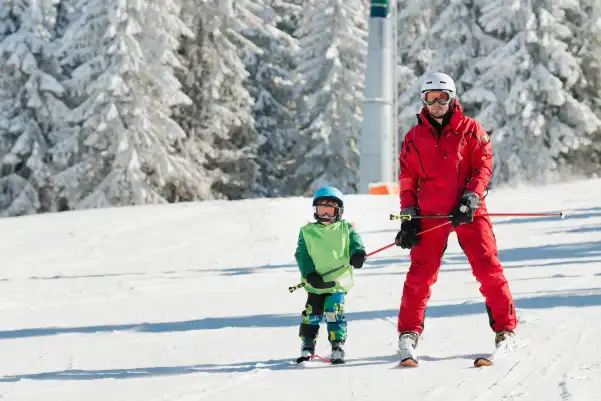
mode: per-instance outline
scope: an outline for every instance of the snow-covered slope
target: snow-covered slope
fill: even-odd
[[[416,369],[396,369],[396,319],[404,276],[408,266],[408,252],[394,246],[373,256],[356,275],[356,285],[345,304],[349,321],[348,364],[334,367],[315,361],[305,368],[289,362],[299,353],[298,325],[305,300],[305,291],[287,292],[299,279],[293,256],[299,227],[311,218],[310,200],[301,198],[248,200],[85,211],[0,220],[0,395],[6,400],[82,401],[103,400],[145,401],[240,400],[513,400],[601,400],[601,205],[601,179],[543,187],[491,191],[487,199],[490,212],[569,211],[568,218],[495,218],[495,233],[521,320],[518,334],[527,345],[513,358],[490,368],[472,368],[473,357],[492,350],[493,339],[478,286],[453,235],[427,313],[426,330],[420,344],[421,365]],[[345,217],[355,223],[370,252],[393,241],[398,225],[387,216],[399,208],[395,196],[347,196]],[[328,343],[323,329],[317,351],[328,354]]]

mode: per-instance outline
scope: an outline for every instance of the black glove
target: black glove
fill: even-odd
[[[471,191],[466,191],[462,196],[457,206],[451,213],[450,219],[454,227],[467,223],[472,223],[474,219],[474,215],[479,205],[480,201],[480,197],[475,193]]]
[[[350,263],[354,268],[358,269],[362,268],[364,263],[366,259],[366,255],[365,251],[358,251],[354,253],[353,253],[350,258]]]
[[[335,281],[324,282],[323,278],[317,273],[315,272],[311,272],[313,273],[308,274],[306,278],[306,280],[313,288],[320,289],[332,288],[336,285]]]
[[[410,249],[417,245],[419,241],[420,237],[417,236],[421,229],[421,225],[419,219],[413,219],[409,220],[406,220],[402,222],[400,231],[397,234],[395,240],[396,245],[404,249]],[[413,208],[401,210],[401,213],[406,214],[410,214],[413,216],[417,216],[417,210]]]

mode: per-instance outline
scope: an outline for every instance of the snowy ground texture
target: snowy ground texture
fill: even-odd
[[[396,369],[396,319],[404,277],[408,267],[408,252],[395,247],[376,254],[356,276],[356,286],[348,297],[349,336],[346,365],[335,366],[313,361],[306,368],[290,362],[299,354],[298,325],[305,298],[303,289],[290,294],[287,289],[299,280],[293,257],[299,227],[312,217],[309,198],[247,200],[86,211],[0,220],[0,393],[3,400],[86,401],[215,400],[504,400],[600,400],[601,394],[601,179],[543,187],[492,191],[487,198],[490,212],[570,211],[568,218],[495,218],[495,233],[520,317],[519,338],[529,345],[494,367],[474,369],[472,359],[493,349],[493,337],[477,285],[453,235],[428,310],[426,329],[419,346],[420,368]],[[345,216],[356,224],[370,252],[393,241],[399,222],[389,221],[389,213],[399,211],[396,196],[348,196]],[[323,329],[317,351],[326,356],[330,349]]]

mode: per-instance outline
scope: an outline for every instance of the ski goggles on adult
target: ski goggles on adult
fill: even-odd
[[[432,105],[436,102],[443,105],[448,104],[452,99],[450,91],[438,90],[431,90],[422,93],[422,101],[428,105]]]

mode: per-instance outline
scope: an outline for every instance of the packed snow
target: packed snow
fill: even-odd
[[[373,255],[355,275],[355,288],[349,293],[346,305],[348,321],[347,364],[336,366],[317,361],[298,366],[294,361],[300,351],[298,326],[306,295],[303,289],[290,294],[287,288],[300,282],[293,255],[300,226],[312,218],[310,198],[294,198],[218,201],[67,212],[0,220],[0,394],[4,400],[85,401],[300,400],[579,400],[598,400],[601,386],[601,252],[601,179],[534,187],[491,190],[487,198],[489,212],[568,212],[567,217],[523,217],[493,218],[499,252],[515,298],[520,324],[516,334],[524,347],[493,367],[473,368],[473,359],[493,350],[494,341],[478,286],[453,234],[427,312],[426,328],[418,346],[419,368],[399,368],[396,356],[396,320],[404,277],[409,265],[408,251],[393,247]],[[399,222],[389,220],[389,214],[398,212],[397,196],[348,195],[344,217],[354,222],[369,252],[393,242]],[[317,351],[326,357],[330,349],[323,325]]]

